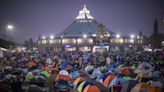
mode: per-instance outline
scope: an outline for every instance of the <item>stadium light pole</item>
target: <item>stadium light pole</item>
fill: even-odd
[[[9,23],[6,27],[7,30],[12,37],[12,33],[14,29],[14,26],[10,24]]]
[[[8,26],[7,24],[7,28],[10,32],[11,31],[14,29],[14,26],[10,24]]]
[[[7,32],[9,35],[9,37],[7,37],[9,41],[13,41],[15,45],[15,37],[13,36],[14,26],[10,24],[9,23],[6,27]],[[10,45],[10,49],[11,48],[14,46]]]

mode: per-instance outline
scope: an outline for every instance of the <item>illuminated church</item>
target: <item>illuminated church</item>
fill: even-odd
[[[38,50],[41,51],[78,51],[92,51],[94,52],[99,51],[97,52],[109,51],[118,50],[116,51],[123,50],[134,50],[136,49],[143,44],[143,39],[142,34],[138,35],[123,36],[116,34],[108,29],[101,23],[100,23],[92,16],[90,12],[86,7],[86,5],[84,5],[82,10],[80,10],[78,15],[76,18],[66,29],[59,33],[54,36],[47,37],[43,36],[39,36],[37,43],[38,45]]]

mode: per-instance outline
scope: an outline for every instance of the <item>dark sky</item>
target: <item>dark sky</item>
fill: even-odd
[[[0,0],[0,23],[1,31],[6,29],[4,27],[8,24],[13,24],[15,28],[14,32],[12,33],[15,37],[17,41],[22,43],[25,40],[31,37],[33,37],[35,40],[39,33],[43,35],[49,35],[58,33],[62,31],[73,22],[78,14],[79,10],[82,9],[83,5],[86,4],[88,9],[91,11],[91,15],[98,21],[103,24],[109,29],[114,32],[121,34],[135,34],[139,33],[140,30],[142,30],[144,34],[148,36],[152,33],[153,29],[153,23],[156,18],[158,19],[159,24],[160,32],[164,32],[164,23],[162,23],[162,19],[164,19],[164,0]]]

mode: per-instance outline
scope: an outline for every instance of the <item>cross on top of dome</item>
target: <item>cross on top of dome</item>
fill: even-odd
[[[86,8],[86,5],[84,3],[83,8]]]
[[[78,19],[93,19],[95,18],[91,16],[90,12],[86,7],[86,5],[84,5],[82,10],[79,11],[79,15],[75,18]]]

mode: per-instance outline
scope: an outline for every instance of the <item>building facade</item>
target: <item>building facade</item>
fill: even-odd
[[[90,13],[90,11],[86,8],[85,4],[83,8],[83,9],[79,11],[79,13],[74,22],[63,31],[54,36],[47,37],[43,36],[39,36],[37,42],[39,51],[57,51],[61,50],[60,51],[66,50],[64,51],[77,51],[75,50],[82,51],[91,51],[95,52],[97,51],[101,52],[105,51],[122,50],[136,50],[142,46],[144,42],[144,36],[143,38],[142,34],[136,35],[120,35],[113,32],[108,29],[101,23],[97,22],[94,18]]]

